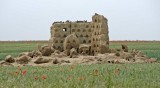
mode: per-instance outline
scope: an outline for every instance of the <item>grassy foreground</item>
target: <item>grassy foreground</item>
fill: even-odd
[[[93,65],[80,65],[74,66],[76,65],[68,66],[64,66],[44,67],[0,67],[0,88],[159,88],[160,84],[160,77],[159,73],[160,73],[159,63],[155,64],[131,64],[119,65],[113,64]]]
[[[76,65],[66,66],[40,67],[0,67],[0,88],[159,88],[160,84],[160,63],[156,63],[156,64],[120,64],[108,64],[86,65]],[[29,51],[31,51],[37,48],[37,45],[40,45],[47,44],[47,42],[0,42],[0,58],[3,59],[6,55],[10,54],[15,56],[22,52]],[[137,49],[142,51],[150,57],[154,57],[159,59],[160,61],[160,42],[111,42],[110,44],[110,48],[121,48],[120,44],[126,44],[128,45],[130,49]]]

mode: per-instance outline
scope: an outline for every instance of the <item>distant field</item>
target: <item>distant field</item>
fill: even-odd
[[[40,45],[44,45],[49,43],[46,41],[27,41],[15,42],[11,42],[7,41],[5,42],[0,42],[0,60],[4,59],[6,55],[9,55],[16,56],[22,52],[28,52],[33,50],[37,50],[37,46]]]
[[[4,59],[6,55],[10,55],[8,54],[15,56],[16,56],[20,53],[22,52],[26,52],[34,50],[36,50],[38,45],[42,45],[47,44],[49,43],[46,41],[28,41],[12,42],[7,41],[5,42],[0,42],[0,60]],[[110,43],[110,48],[121,48],[121,44],[127,44],[130,50],[133,49],[141,50],[143,52],[150,57],[152,57],[160,59],[160,42],[156,41],[149,41],[151,42],[145,41],[131,41],[133,42],[129,41],[113,41],[111,42]]]

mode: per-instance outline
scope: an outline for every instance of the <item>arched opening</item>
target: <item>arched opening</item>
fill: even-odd
[[[75,29],[72,29],[72,32],[75,32]]]
[[[95,22],[97,22],[97,19],[95,19]]]
[[[80,29],[76,30],[79,32],[80,32]]]
[[[95,41],[94,37],[93,40],[94,41]]]
[[[67,28],[63,28],[62,31],[65,32],[67,31]]]
[[[98,39],[95,40],[98,41]]]
[[[95,43],[94,46],[95,47],[96,47]]]
[[[63,43],[63,40],[61,40],[61,43]]]
[[[80,35],[80,37],[83,37],[83,35]]]
[[[96,31],[95,34],[96,36]]]
[[[83,43],[86,43],[86,40],[83,40]]]
[[[91,40],[89,40],[89,43],[91,43]]]
[[[89,29],[89,32],[91,32],[91,29]]]
[[[93,56],[94,54],[94,49],[92,52]]]
[[[89,37],[87,34],[86,37]]]

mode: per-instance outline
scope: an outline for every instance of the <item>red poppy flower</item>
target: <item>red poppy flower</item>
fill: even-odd
[[[21,74],[22,76],[26,74],[27,72],[27,70],[24,70]]]
[[[98,73],[98,70],[96,68],[95,72]]]
[[[42,78],[45,79],[47,78],[46,75],[42,75]]]

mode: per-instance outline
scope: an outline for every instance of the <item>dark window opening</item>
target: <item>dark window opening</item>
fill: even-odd
[[[91,40],[89,40],[89,43],[91,43]]]
[[[83,35],[80,35],[80,37],[83,37]]]
[[[61,43],[63,43],[63,40],[61,40]]]
[[[86,37],[89,37],[87,34]]]
[[[72,32],[75,32],[75,29],[72,29]]]
[[[95,21],[96,22],[97,22],[96,18]]]
[[[65,32],[67,31],[67,28],[64,28],[62,29],[64,33]]]
[[[94,41],[95,41],[94,37],[93,40]]]
[[[78,32],[80,32],[80,29],[78,29]]]
[[[83,43],[86,43],[85,39],[84,41],[83,39]]]

